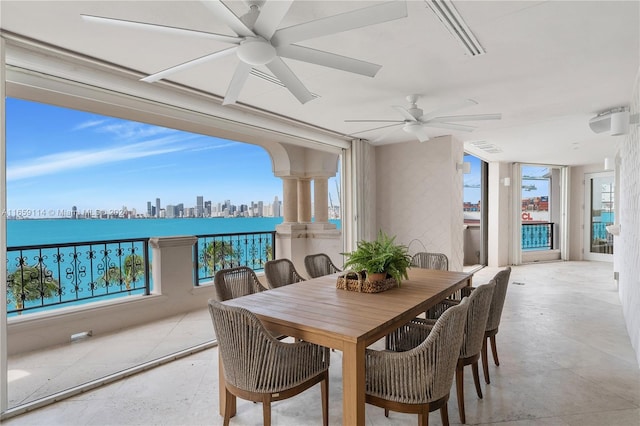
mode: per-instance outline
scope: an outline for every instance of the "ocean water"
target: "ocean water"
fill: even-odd
[[[169,236],[194,235],[273,231],[278,224],[282,223],[282,217],[266,217],[262,218],[198,218],[164,219],[67,219],[7,220],[7,247],[13,247],[18,246],[107,240]],[[340,221],[331,221],[339,225]]]
[[[67,219],[7,220],[7,245],[9,249],[28,246],[35,247],[40,245],[128,239],[137,239],[166,236],[229,234],[248,232],[271,232],[282,222],[282,218],[221,218],[145,219]],[[109,299],[131,295],[143,294],[143,290],[133,290],[122,293],[108,294],[106,286],[92,287],[91,282],[104,273],[96,269],[101,261],[89,266],[86,246],[80,249],[81,255],[76,259],[72,254],[73,250],[63,250],[64,254],[60,261],[56,260],[55,249],[46,249],[43,253],[46,267],[53,272],[53,277],[59,284],[63,294],[59,297],[26,301],[24,306],[31,313],[55,308],[52,304],[64,301],[64,306],[83,304],[92,301]],[[37,263],[38,249],[24,251],[24,259],[31,263]],[[12,273],[20,268],[14,251],[8,266],[8,273]],[[16,309],[15,296],[9,297],[8,310]],[[111,248],[112,260],[118,264],[115,248]],[[136,281],[134,289],[145,284]],[[339,228],[340,220],[332,220]],[[102,253],[99,248],[96,256],[100,257]]]

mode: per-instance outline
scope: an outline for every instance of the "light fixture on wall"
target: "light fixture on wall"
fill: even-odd
[[[469,162],[465,162],[461,163],[457,163],[456,166],[456,170],[462,170],[464,174],[468,174],[471,173],[471,163]]]
[[[502,179],[502,183],[505,187],[509,187],[510,185],[510,177],[504,177],[506,178]]]
[[[605,157],[604,160],[604,169],[605,171],[609,171],[614,170],[615,166],[615,164],[610,157]]]

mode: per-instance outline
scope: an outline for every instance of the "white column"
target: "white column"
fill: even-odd
[[[283,222],[288,223],[293,223],[298,221],[298,195],[297,180],[294,178],[283,178]]]
[[[316,223],[328,223],[328,178],[324,177],[318,177],[314,179],[314,218]]]
[[[309,179],[298,179],[297,183],[298,205],[298,216],[297,218],[299,223],[311,223],[311,187]]]
[[[6,203],[6,164],[5,117],[5,43],[4,39],[0,38],[0,130],[0,171],[0,186],[2,195],[0,198],[0,211],[4,213],[0,217],[0,243],[2,247],[0,251],[0,287],[0,318],[3,318],[0,322],[0,413],[6,412],[8,406],[8,375],[7,352],[7,308],[6,299],[7,289],[6,270],[7,260],[5,247],[7,242],[6,235]]]

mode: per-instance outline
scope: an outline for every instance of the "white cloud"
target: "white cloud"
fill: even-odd
[[[72,130],[75,131],[98,126],[108,121],[103,119],[104,120],[92,120],[86,121],[75,126]]]
[[[196,148],[192,149],[191,151],[195,152],[200,151],[213,150],[236,146],[240,144],[239,142],[230,142],[232,143],[227,143],[220,145],[211,145],[203,146]]]
[[[152,156],[187,150],[193,147],[189,144],[175,144],[184,141],[184,135],[174,135],[149,141],[105,148],[106,149],[67,151],[43,156],[14,164],[9,164],[7,168],[7,181],[13,181],[38,176],[55,174],[72,170],[77,170],[92,167],[99,165]]]

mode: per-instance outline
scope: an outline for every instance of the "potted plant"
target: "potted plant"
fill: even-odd
[[[401,280],[408,278],[407,270],[411,264],[411,256],[409,255],[407,246],[395,243],[395,237],[390,237],[380,230],[376,240],[372,241],[362,241],[358,242],[356,250],[348,253],[341,253],[348,257],[343,267],[350,268],[356,271],[366,271],[367,280],[374,281],[387,278],[387,275],[395,279],[400,287]],[[378,277],[374,274],[380,274]]]

